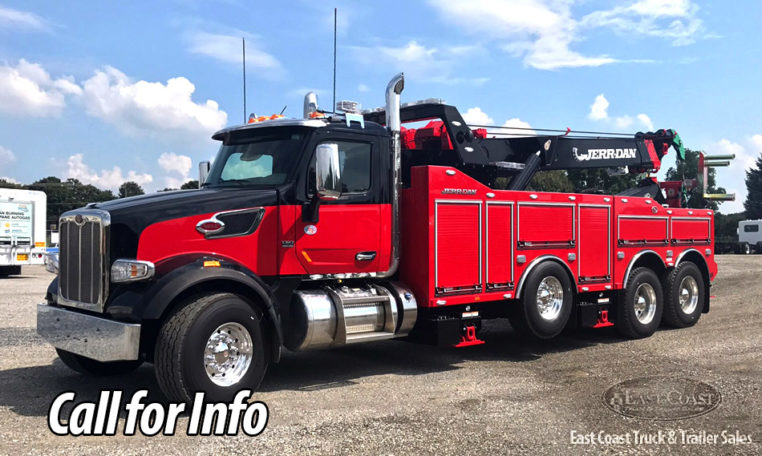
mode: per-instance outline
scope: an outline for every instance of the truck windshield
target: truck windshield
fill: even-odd
[[[283,184],[297,165],[302,153],[307,131],[300,131],[289,128],[272,129],[241,132],[233,137],[221,146],[204,186],[264,185],[266,186]]]

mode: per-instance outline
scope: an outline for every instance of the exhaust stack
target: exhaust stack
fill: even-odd
[[[399,73],[391,79],[386,88],[385,101],[385,114],[386,124],[391,136],[392,168],[392,177],[393,181],[392,190],[392,247],[390,263],[388,270],[379,273],[377,277],[384,278],[393,276],[397,271],[399,263],[399,248],[400,238],[399,215],[399,197],[401,186],[401,144],[400,131],[401,127],[400,108],[400,95],[404,89],[404,73]]]
[[[304,100],[303,115],[303,119],[308,119],[312,118],[312,114],[318,111],[318,106],[317,95],[313,92],[308,92],[305,96]]]

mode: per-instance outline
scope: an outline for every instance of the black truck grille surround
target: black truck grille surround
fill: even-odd
[[[105,211],[83,210],[66,213],[60,218],[59,288],[59,300],[61,304],[94,311],[102,311],[107,291],[108,277],[107,236],[109,217]]]

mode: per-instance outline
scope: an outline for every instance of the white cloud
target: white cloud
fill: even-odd
[[[632,36],[654,36],[671,39],[674,45],[689,44],[703,31],[702,21],[697,18],[698,7],[689,0],[643,0],[606,10],[595,11],[581,18],[573,16],[572,6],[582,2],[578,0],[473,0],[465,2],[429,0],[429,4],[438,11],[444,21],[481,40],[496,40],[502,49],[514,56],[522,58],[525,64],[538,69],[549,70],[577,67],[595,67],[612,63],[622,60],[605,55],[584,55],[573,49],[575,43],[583,40],[585,32],[593,28],[602,27]]]
[[[127,181],[132,181],[137,183],[142,186],[153,182],[153,178],[150,174],[144,173],[138,173],[130,169],[125,176],[120,167],[116,166],[109,170],[107,169],[96,171],[83,162],[84,157],[83,154],[75,154],[68,157],[66,164],[65,178],[74,178],[85,184],[90,184],[103,189],[117,190],[120,185]]]
[[[594,27],[606,27],[629,36],[640,35],[672,39],[672,44],[676,46],[694,43],[703,31],[703,22],[698,17],[698,6],[693,4],[691,0],[640,0],[628,5],[618,6],[608,10],[595,11],[582,18],[580,22],[583,26]]]
[[[489,78],[479,77],[454,76],[453,71],[458,61],[455,54],[440,51],[438,47],[428,47],[413,40],[405,44],[397,47],[380,45],[371,47],[359,46],[350,46],[349,49],[354,60],[375,70],[380,66],[390,67],[394,71],[403,71],[408,79],[444,84],[459,84],[463,83],[480,85],[486,82]]]
[[[598,94],[590,106],[590,111],[587,117],[592,120],[606,122],[620,130],[629,129],[636,125],[649,131],[653,131],[654,127],[650,117],[644,113],[638,114],[634,117],[630,115],[625,115],[610,117],[608,111],[610,103],[606,98],[604,94]]]
[[[242,37],[246,39],[246,63],[247,69],[254,69],[253,75],[267,79],[277,78],[283,76],[284,70],[277,58],[263,50],[258,42],[259,38],[244,32],[236,32],[232,34],[221,34],[197,31],[187,34],[185,38],[188,44],[188,51],[193,54],[202,55],[226,63],[240,66],[242,62]]]
[[[536,133],[528,122],[523,121],[518,118],[513,118],[506,121],[502,126],[505,127],[510,127],[508,128],[503,128],[498,131],[509,134],[512,136],[531,136],[536,134]]]
[[[490,117],[478,107],[474,107],[468,109],[462,116],[465,122],[470,125],[494,125],[494,120]]]
[[[227,121],[227,114],[220,109],[217,101],[207,100],[202,103],[193,102],[192,96],[196,88],[186,77],[177,77],[169,79],[166,84],[141,80],[134,82],[123,73],[112,67],[106,67],[102,70],[96,71],[94,76],[84,82],[82,99],[87,113],[114,125],[119,129],[131,135],[155,134],[185,137],[191,135],[194,139],[199,137],[208,138],[210,134],[224,126]]]
[[[9,166],[16,162],[16,158],[14,154],[11,150],[4,147],[0,145],[0,167],[4,167]]]
[[[532,128],[530,124],[518,118],[511,118],[503,123],[500,127],[488,128],[488,133],[494,135],[501,135],[509,137],[524,136],[529,136],[537,134]],[[495,125],[494,119],[478,107],[469,108],[462,116],[468,125]]]
[[[69,77],[53,79],[47,71],[40,65],[21,59],[16,66],[0,65],[0,112],[17,116],[43,117],[60,115],[66,104],[65,95],[80,95],[82,91]]]
[[[551,70],[568,67],[598,66],[612,63],[617,60],[606,55],[586,56],[572,50],[570,45],[579,38],[578,23],[572,18],[570,1],[514,0],[475,0],[467,2],[446,2],[438,0],[430,0],[429,4],[438,11],[443,19],[468,33],[476,35],[481,39],[487,38],[501,42],[504,50],[517,57],[523,57],[524,63],[538,69]]]
[[[367,92],[370,90],[368,86],[366,84],[360,83],[359,85],[358,83],[357,90],[360,92]]]
[[[172,152],[168,153],[162,153],[158,159],[158,163],[161,168],[162,169],[167,172],[175,173],[181,176],[187,176],[191,169],[193,164],[192,160],[189,156],[176,154]]]
[[[0,176],[0,180],[5,181],[9,183],[16,184],[20,184],[20,182],[13,178],[6,176]]]
[[[189,174],[193,166],[193,160],[188,156],[170,152],[168,153],[162,153],[158,159],[158,163],[161,169],[168,173],[164,178],[166,188],[178,188],[187,181],[192,180]]]
[[[654,131],[655,129],[653,123],[648,115],[641,113],[636,116],[638,121],[649,131]]]
[[[46,20],[35,14],[30,12],[18,10],[0,6],[0,28],[13,28],[20,29],[43,30],[47,30],[49,26]]]
[[[607,119],[608,115],[607,111],[610,104],[603,94],[596,95],[596,97],[591,107],[588,117],[593,120],[600,120]]]

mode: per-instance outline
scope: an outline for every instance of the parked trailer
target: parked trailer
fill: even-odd
[[[45,232],[47,198],[45,193],[40,191],[0,188],[0,277],[21,274],[22,265],[43,264],[46,247],[46,230]]]
[[[737,253],[746,254],[755,253],[759,254],[762,253],[762,220],[744,220],[739,222],[737,230],[738,239],[736,251]]]
[[[282,349],[305,350],[395,338],[459,347],[485,343],[478,337],[482,319],[509,317],[515,329],[533,338],[551,339],[567,327],[615,327],[627,338],[649,337],[663,321],[675,327],[693,326],[709,307],[709,288],[718,271],[713,256],[713,211],[668,207],[657,182],[649,178],[621,195],[547,193],[525,190],[537,170],[624,167],[635,173],[655,172],[670,146],[682,151],[678,135],[670,129],[626,138],[551,136],[505,139],[489,137],[487,130],[468,126],[454,107],[430,100],[401,107],[402,74],[388,84],[384,109],[367,112],[323,113],[313,93],[305,97],[304,119],[256,118],[246,125],[224,129],[213,136],[223,143],[212,168],[201,164],[202,189],[160,193],[95,204],[63,214],[60,221],[60,258],[47,264],[57,274],[38,309],[38,332],[54,346],[65,365],[87,374],[127,372],[145,362],[153,362],[160,387],[171,400],[187,401],[200,389],[212,400],[229,399],[242,388],[256,388],[270,363],[279,362]],[[501,178],[508,178],[507,189],[497,188]]]

